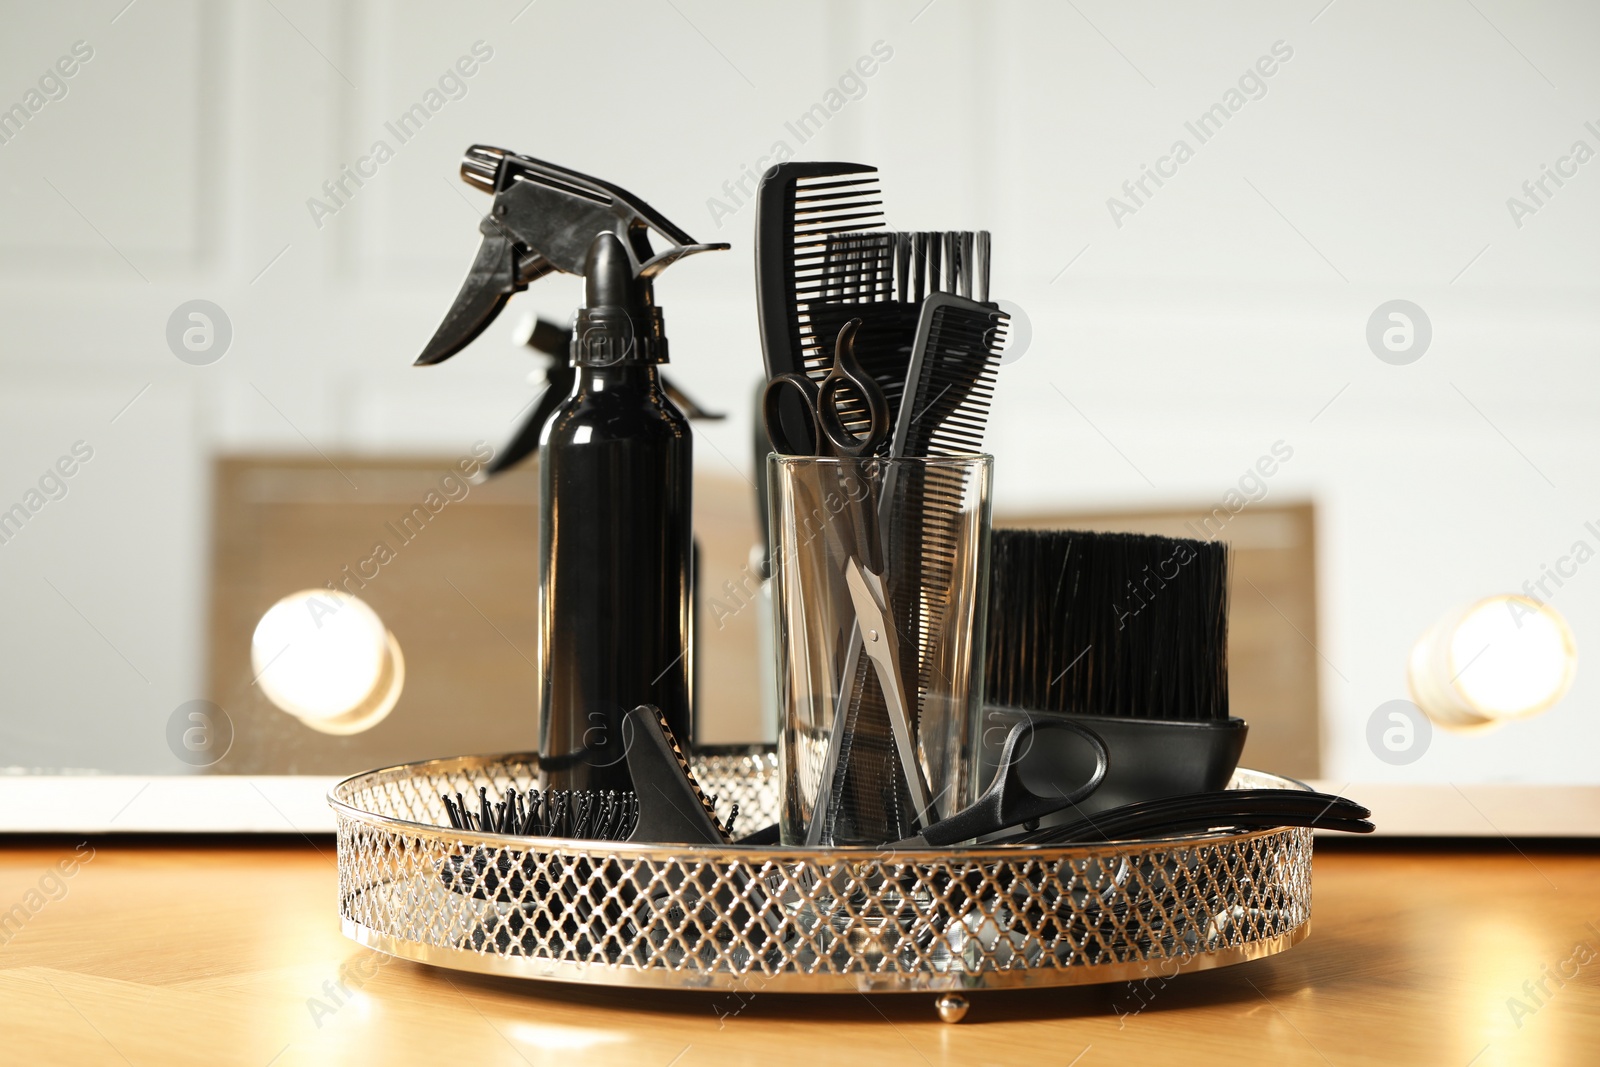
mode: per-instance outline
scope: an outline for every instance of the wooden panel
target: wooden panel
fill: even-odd
[[[1292,505],[1251,505],[1223,522],[1204,510],[1109,513],[1061,513],[998,516],[995,526],[1144,532],[1178,537],[1219,536],[1232,546],[1229,645],[1231,711],[1250,725],[1244,764],[1299,778],[1316,777],[1320,774],[1315,568],[1315,524],[1312,504]]]
[[[535,680],[536,544],[537,473],[530,467],[512,472],[448,504],[408,543],[396,532],[400,521],[453,467],[456,459],[381,460],[335,457],[338,470],[318,458],[224,459],[217,463],[209,695],[234,721],[236,736],[231,752],[213,770],[232,773],[348,773],[375,765],[460,752],[536,748]],[[382,617],[405,653],[408,680],[391,716],[371,730],[351,737],[334,737],[315,732],[271,705],[254,685],[248,650],[255,623],[277,599],[296,591],[344,581],[381,541],[395,553],[373,580],[348,586]]]
[[[769,610],[765,602],[754,597],[758,585],[749,566],[751,551],[760,539],[753,485],[744,480],[700,473],[695,479],[695,528],[700,547],[700,606],[696,638],[697,671],[696,688],[697,735],[700,743],[721,744],[776,740],[762,735],[759,716],[760,684],[757,637],[759,613]]]
[[[536,748],[537,466],[530,462],[449,503],[408,543],[398,536],[399,522],[452,467],[456,459],[367,459],[335,456],[336,469],[318,458],[226,458],[217,464],[208,694],[232,717],[237,735],[233,749],[213,770],[228,773],[344,774],[376,765],[450,754]],[[395,552],[373,580],[348,586],[385,620],[407,659],[405,693],[388,719],[363,734],[340,738],[317,733],[272,706],[254,685],[248,649],[255,624],[274,601],[293,592],[346,580],[346,568],[372,557],[379,541]],[[743,574],[757,531],[750,487],[742,481],[700,477],[696,483],[696,512],[703,570],[697,695],[701,742],[721,743],[756,739],[755,615],[760,606],[733,599],[727,588],[754,587]]]

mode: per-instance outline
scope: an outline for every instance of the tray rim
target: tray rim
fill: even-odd
[[[935,993],[1092,985],[1173,976],[1161,972],[1169,962],[1177,963],[1177,974],[1211,970],[1259,960],[1288,950],[1310,936],[1311,916],[1286,933],[1244,944],[1189,954],[1133,962],[1055,967],[1027,967],[978,972],[907,972],[815,974],[798,972],[726,971],[679,972],[663,968],[640,968],[619,964],[580,962],[432,946],[383,934],[341,915],[341,933],[369,949],[412,962],[486,975],[581,985],[668,990],[802,994],[840,994]]]
[[[1026,844],[994,844],[954,850],[942,847],[894,848],[887,846],[755,846],[651,843],[503,834],[463,830],[368,811],[339,796],[342,790],[355,790],[358,782],[398,774],[422,775],[426,769],[448,765],[461,769],[519,762],[537,765],[539,757],[535,751],[441,757],[372,769],[346,777],[329,789],[326,800],[336,814],[368,825],[378,825],[392,831],[424,836],[448,836],[453,840],[494,847],[518,846],[532,850],[615,854],[620,857],[657,857],[666,853],[703,862],[732,857],[742,862],[823,862],[840,859],[933,862],[957,856],[963,861],[1003,860],[1047,854],[1058,860],[1102,858],[1106,852],[1140,851],[1164,845],[1200,846],[1210,843],[1241,843],[1284,832],[1285,827],[1266,827],[1240,833],[1204,832],[1113,840],[1080,845]],[[1274,779],[1280,788],[1311,789],[1299,780],[1240,766],[1236,771]]]
[[[821,994],[866,993],[944,993],[1116,983],[1231,966],[1280,954],[1308,937],[1311,927],[1310,891],[1312,838],[1308,830],[1292,827],[1261,828],[1240,833],[1212,832],[1074,845],[992,845],[958,850],[926,846],[921,848],[698,845],[616,842],[470,832],[369,811],[346,797],[400,780],[433,776],[503,777],[508,768],[537,767],[537,753],[522,752],[448,757],[389,766],[352,775],[330,788],[327,800],[337,818],[341,874],[353,836],[365,830],[428,841],[455,848],[483,846],[573,857],[611,857],[680,865],[813,866],[881,866],[1119,863],[1146,861],[1175,849],[1240,848],[1266,838],[1268,849],[1291,838],[1305,849],[1306,900],[1302,920],[1292,928],[1241,943],[1117,962],[1009,967],[1003,969],[815,972],[765,968],[684,970],[664,967],[504,953],[485,947],[439,945],[382,932],[354,918],[341,888],[340,919],[342,935],[371,950],[417,963],[491,976],[620,988]],[[1290,788],[1306,786],[1282,776],[1240,767],[1236,772]],[[353,889],[358,896],[372,886]]]

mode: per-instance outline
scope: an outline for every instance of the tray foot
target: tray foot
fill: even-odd
[[[935,1007],[942,1022],[949,1024],[959,1023],[966,1015],[970,1006],[969,1001],[962,995],[951,993],[945,993],[936,998]]]

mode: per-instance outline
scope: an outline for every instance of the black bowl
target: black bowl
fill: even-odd
[[[1041,822],[1045,826],[1061,824],[1120,805],[1171,796],[1226,788],[1237,766],[1246,741],[1247,723],[1241,718],[1207,721],[1183,721],[1058,714],[1005,707],[988,707],[985,716],[985,739],[980,748],[981,780],[985,785],[993,775],[1000,746],[987,743],[993,738],[1002,738],[1018,721],[1064,719],[1084,725],[1101,738],[1108,752],[1108,768],[1102,784],[1090,797]],[[1059,730],[1035,733],[1033,743],[1019,765],[1025,781],[1035,790],[1048,792],[1055,782],[1063,793],[1083,782],[1093,770],[1093,752],[1076,736]]]

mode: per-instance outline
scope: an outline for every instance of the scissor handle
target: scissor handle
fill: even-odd
[[[822,455],[830,446],[818,422],[819,386],[805,375],[797,372],[775,376],[767,384],[762,396],[763,421],[774,451],[781,455],[800,456]],[[792,435],[799,428],[809,435],[807,440],[797,441]],[[789,393],[798,396],[800,404],[784,404],[785,398]],[[796,409],[803,413],[798,420],[802,426],[794,426]],[[785,418],[786,410],[791,417]]]
[[[1101,785],[1109,766],[1109,755],[1105,743],[1097,733],[1079,723],[1057,719],[1035,719],[1019,723],[1012,728],[1003,747],[1000,767],[992,784],[975,803],[941,821],[926,827],[920,836],[928,845],[944,846],[1007,829],[1018,824],[1043,818],[1085,799]],[[1094,756],[1095,766],[1087,779],[1067,793],[1038,794],[1023,780],[1020,765],[1034,734],[1042,730],[1063,730],[1076,733],[1087,742]]]
[[[836,341],[834,365],[818,386],[815,410],[818,425],[838,456],[852,458],[860,458],[874,453],[888,436],[890,420],[887,399],[875,380],[861,367],[854,353],[854,339],[863,321],[856,317],[842,327]],[[858,436],[845,425],[841,417],[841,392],[858,399],[866,406],[868,421],[866,433]]]

